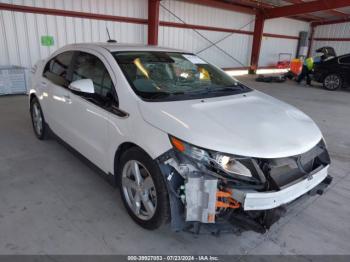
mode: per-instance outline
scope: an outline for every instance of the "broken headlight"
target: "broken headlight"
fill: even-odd
[[[199,161],[203,164],[209,165],[219,169],[226,173],[230,175],[240,176],[250,178],[252,177],[251,171],[243,164],[238,159],[233,156],[217,152],[213,152],[208,150],[197,147],[171,136],[170,137],[171,143],[176,150],[195,160]]]

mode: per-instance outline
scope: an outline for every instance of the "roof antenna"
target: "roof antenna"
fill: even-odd
[[[106,25],[106,29],[109,40],[108,38],[107,42],[110,43],[117,43],[117,41],[113,39],[111,39],[108,28],[107,27]]]

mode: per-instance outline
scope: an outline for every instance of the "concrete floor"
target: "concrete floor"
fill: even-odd
[[[292,206],[284,217],[266,234],[262,235],[252,232],[245,232],[240,235],[229,234],[216,237],[209,235],[194,236],[187,233],[172,233],[168,227],[155,231],[147,231],[137,226],[128,216],[122,205],[118,192],[92,169],[64,147],[53,139],[43,142],[36,139],[32,131],[25,96],[0,97],[0,254],[195,254],[350,254],[350,109],[350,91],[329,92],[319,88],[306,88],[290,82],[283,84],[271,84],[257,83],[248,77],[241,77],[242,81],[249,85],[298,107],[313,118],[321,128],[327,141],[333,162],[330,172],[334,178],[333,183],[324,195],[307,199]]]

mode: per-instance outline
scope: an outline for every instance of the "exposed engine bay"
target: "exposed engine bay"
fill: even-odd
[[[263,233],[284,214],[286,205],[303,195],[322,194],[324,189],[331,183],[332,179],[326,172],[331,161],[325,145],[322,139],[314,148],[300,155],[275,159],[262,159],[228,155],[199,148],[183,142],[173,137],[169,137],[174,148],[162,155],[157,159],[161,170],[167,182],[171,211],[171,226],[176,231],[188,229],[192,232],[199,233],[202,225],[209,225],[219,231],[222,224],[232,224],[237,225],[247,230],[252,230]]]

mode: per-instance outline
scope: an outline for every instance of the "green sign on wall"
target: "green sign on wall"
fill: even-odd
[[[54,44],[54,40],[53,36],[45,35],[43,36],[41,36],[41,45],[44,46],[53,46]]]

